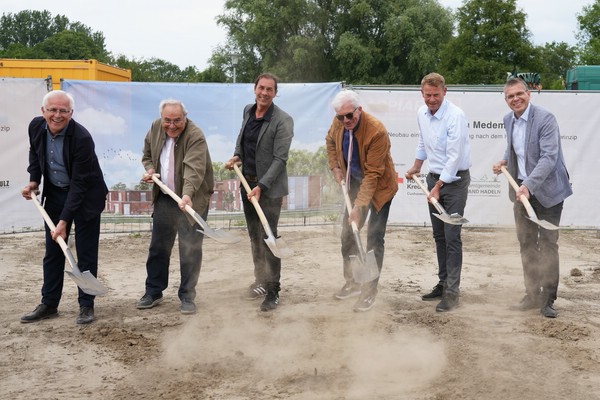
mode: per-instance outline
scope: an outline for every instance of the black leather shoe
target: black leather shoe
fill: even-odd
[[[544,317],[549,318],[555,318],[558,316],[558,312],[554,309],[553,303],[549,302],[544,305],[541,309],[541,313]]]
[[[82,306],[81,308],[80,306],[80,311],[79,315],[76,320],[76,323],[80,325],[84,324],[88,324],[92,322],[94,319],[94,311],[93,307],[88,307]]]
[[[514,306],[511,306],[511,309],[521,311],[525,311],[538,308],[541,306],[538,296],[533,296],[528,294],[523,297],[523,298],[520,302],[520,303]]]
[[[437,284],[430,293],[423,295],[422,298],[423,301],[433,301],[442,298],[444,290],[444,289],[443,285],[439,284]]]
[[[436,312],[447,312],[452,310],[458,307],[459,303],[459,299],[457,294],[446,293],[443,297],[441,301],[436,307]]]
[[[45,304],[39,304],[31,313],[24,315],[20,318],[21,323],[28,323],[40,321],[40,320],[54,318],[58,316],[58,312],[56,307],[50,307]]]

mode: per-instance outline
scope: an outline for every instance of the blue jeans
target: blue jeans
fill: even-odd
[[[202,245],[204,235],[196,230],[200,228],[197,223],[191,225],[185,214],[171,197],[160,192],[154,204],[152,234],[146,266],[147,272],[147,278],[145,283],[146,293],[154,297],[159,297],[168,286],[170,258],[177,234],[179,238],[179,249],[181,282],[178,292],[178,296],[181,301],[187,300],[194,301],[202,262]],[[208,208],[200,215],[206,220]]]
[[[279,292],[280,288],[281,260],[273,254],[264,240],[267,236],[254,206],[248,199],[246,190],[242,187],[241,190],[241,195],[249,236],[250,237],[254,269],[255,282],[263,284],[266,289]],[[260,198],[259,203],[273,234],[277,239],[277,227],[280,216],[283,198],[269,198],[263,194]],[[252,188],[256,186],[257,182],[249,182],[249,186]]]
[[[528,215],[524,206],[520,201],[515,201],[513,207],[518,241],[519,241],[526,293],[536,299],[542,289],[543,301],[556,301],[559,281],[559,259],[558,246],[559,230],[547,230],[528,219]],[[559,227],[563,206],[563,202],[549,208],[543,207],[535,197],[531,196],[529,200],[539,220],[545,220]]]
[[[367,230],[367,237],[366,252],[373,250],[379,271],[381,272],[383,263],[386,228],[391,204],[393,200],[389,200],[378,212],[372,204],[369,207],[370,215]],[[349,283],[354,282],[350,260],[350,256],[354,255],[358,255],[359,251],[353,233],[351,225],[348,222],[348,211],[346,210],[342,224],[341,243],[341,251],[343,259],[343,269],[344,279]],[[362,291],[366,293],[376,294],[379,277],[374,280],[363,284]],[[354,202],[360,188],[360,182],[354,180],[350,181],[349,196],[352,202]],[[368,213],[364,213],[360,225],[362,228]]]
[[[429,202],[429,209],[438,263],[438,272],[439,284],[445,287],[446,292],[450,294],[458,295],[460,286],[461,273],[462,267],[462,245],[461,234],[462,226],[449,224],[445,223],[431,213],[439,214],[433,205]],[[447,183],[441,188],[439,202],[448,214],[456,213],[464,215],[470,181],[470,175],[468,170],[459,174],[461,179],[451,183]],[[430,191],[438,180],[429,174],[427,176],[427,185]]]

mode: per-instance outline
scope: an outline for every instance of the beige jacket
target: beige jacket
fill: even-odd
[[[175,193],[179,196],[187,195],[191,198],[194,210],[201,215],[208,209],[214,188],[214,182],[212,162],[204,135],[200,128],[188,119],[186,127],[177,140],[174,151],[175,157]],[[161,119],[156,119],[145,137],[142,162],[146,171],[152,167],[159,174],[161,170],[160,155],[166,139],[166,134],[162,128]],[[153,186],[153,200],[157,198],[160,189],[157,184]],[[188,214],[188,219],[192,225],[193,220]]]

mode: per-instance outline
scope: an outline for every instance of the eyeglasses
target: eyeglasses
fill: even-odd
[[[51,114],[53,114],[57,113],[60,115],[65,115],[71,113],[72,110],[62,109],[51,108],[49,109],[45,109],[45,111]]]
[[[184,122],[186,120],[184,119],[177,119],[173,120],[167,119],[162,119],[163,124],[167,125],[168,126],[172,124],[176,126],[177,126]]]
[[[521,91],[511,95],[505,96],[505,99],[508,101],[510,101],[517,97],[522,97],[526,95],[526,93],[525,91]]]
[[[336,114],[335,118],[336,117],[339,121],[344,121],[344,118],[351,120],[354,116],[355,111],[359,108],[357,107],[350,113],[349,113],[342,115]]]

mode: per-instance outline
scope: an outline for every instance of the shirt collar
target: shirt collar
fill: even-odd
[[[513,111],[512,117],[513,115],[513,121],[522,120],[527,123],[529,115],[531,106],[531,103],[529,103],[526,109],[520,118],[516,118]]]
[[[445,98],[436,113],[432,115],[430,110],[427,106],[425,111],[425,115],[430,117],[433,118],[442,119],[445,113],[448,108],[448,103],[446,99]]]
[[[66,135],[66,131],[68,127],[68,125],[62,130],[57,134],[55,135],[49,130],[47,122],[45,122],[45,128],[47,133],[53,137],[64,136]]]
[[[274,103],[271,103],[270,107],[269,108],[265,114],[261,119],[268,121],[270,121],[273,115],[274,111]],[[251,111],[252,115],[256,115],[255,114],[257,108],[257,104],[256,103],[252,106]]]

